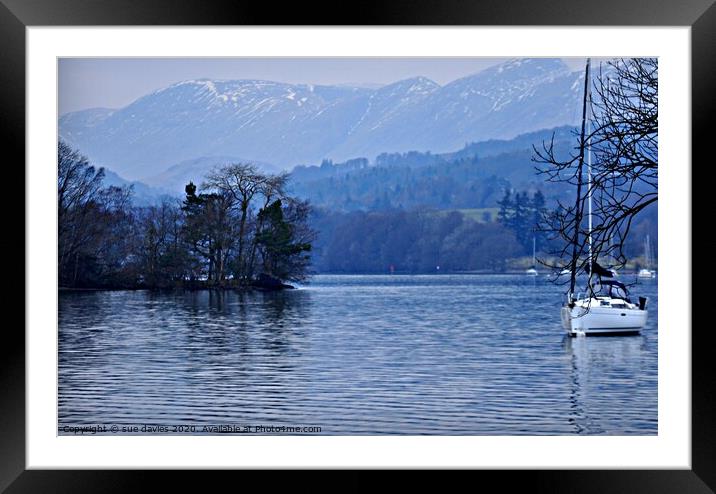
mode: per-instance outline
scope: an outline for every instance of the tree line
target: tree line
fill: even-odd
[[[310,205],[286,193],[287,175],[264,174],[253,164],[229,164],[210,173],[200,187],[189,182],[184,200],[166,200],[156,206],[138,207],[131,203],[132,187],[103,186],[104,170],[91,165],[87,158],[63,142],[58,142],[58,279],[61,287],[86,288],[248,287],[263,281],[299,281],[307,276],[315,233],[308,225]]]
[[[365,166],[315,179],[305,171],[292,173],[292,191],[297,195],[311,200],[312,204],[336,211],[384,211],[392,209],[414,210],[427,208],[440,209],[477,208],[491,207],[500,196],[503,189],[510,186],[510,182],[493,173],[487,173],[479,163],[477,157],[458,161],[418,167],[388,166]]]
[[[521,255],[522,249],[513,232],[498,222],[479,222],[467,217],[458,211],[444,212],[432,210],[412,211],[358,211],[345,213],[316,209],[312,216],[312,223],[321,233],[315,244],[314,255],[314,265],[317,271],[336,273],[429,273],[482,270],[494,272],[504,271],[508,266],[509,260]]]
[[[320,273],[390,273],[392,269],[396,273],[439,273],[469,271],[501,272],[526,266],[518,262],[532,256],[532,239],[535,238],[538,259],[548,256],[555,247],[552,240],[537,226],[541,215],[548,214],[548,207],[544,205],[544,196],[539,190],[532,194],[508,189],[504,194],[495,218],[483,218],[480,222],[475,216],[458,211],[427,209],[407,211],[399,210],[341,212],[326,208],[314,207],[308,222],[318,233],[312,253],[312,269]],[[654,246],[658,235],[656,207],[648,210],[635,223],[633,232],[625,246],[631,258],[637,260],[643,255],[643,239],[650,234]]]
[[[412,151],[401,153],[382,153],[371,163],[367,158],[358,158],[339,163],[324,159],[320,166],[297,165],[291,172],[291,188],[294,193],[311,201],[314,206],[344,212],[359,210],[367,211],[401,209],[408,211],[418,209],[466,209],[494,207],[506,189],[526,190],[532,193],[539,189],[550,205],[570,197],[573,189],[560,183],[543,182],[535,175],[532,163],[532,145],[553,135],[554,153],[557,157],[568,156],[574,146],[570,127],[560,127],[517,136],[510,140],[494,140],[468,144],[460,151],[440,154]]]

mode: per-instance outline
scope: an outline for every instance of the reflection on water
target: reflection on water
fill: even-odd
[[[571,375],[572,381],[570,400],[573,413],[569,421],[574,424],[577,433],[592,434],[605,434],[622,426],[628,416],[629,427],[622,432],[637,433],[641,431],[656,430],[657,390],[657,374],[644,364],[644,356],[652,351],[656,353],[656,345],[651,346],[650,337],[642,335],[630,337],[596,337],[592,338],[580,337],[576,338],[564,337],[564,348],[571,361],[572,371]],[[644,409],[653,410],[653,414],[640,415],[640,410],[631,410],[623,404],[640,401]]]
[[[522,276],[319,276],[305,288],[277,293],[117,291],[60,294],[59,329],[59,433],[67,425],[320,425],[322,434],[657,434],[657,370],[656,283],[638,286],[639,294],[651,297],[649,325],[640,337],[564,338],[559,319],[561,290],[545,280]]]

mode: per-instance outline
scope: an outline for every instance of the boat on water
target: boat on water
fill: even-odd
[[[565,305],[562,309],[562,323],[565,330],[572,336],[585,335],[626,335],[639,334],[642,328],[646,325],[648,314],[647,306],[648,299],[640,296],[636,304],[630,299],[628,290],[624,284],[615,280],[603,280],[593,286],[592,294],[578,294],[572,304]]]
[[[591,171],[591,140],[585,142],[590,84],[590,60],[588,58],[585,71],[585,83],[580,148],[577,196],[575,211],[579,207],[581,199],[580,194],[582,182],[582,168],[586,153],[587,175],[587,185],[588,223],[587,234],[588,256],[586,266],[588,273],[587,286],[584,293],[575,293],[577,263],[580,224],[575,222],[572,259],[570,265],[570,287],[565,305],[561,309],[562,325],[570,336],[589,335],[620,335],[639,334],[646,324],[648,316],[648,298],[639,297],[637,304],[633,303],[625,285],[618,281],[610,279],[614,277],[614,271],[599,265],[592,252],[592,194]]]
[[[538,276],[539,274],[537,270],[536,269],[536,237],[533,236],[533,259],[532,266],[528,269],[526,271],[526,275],[531,276]]]
[[[637,276],[640,279],[648,279],[655,278],[656,274],[654,270],[651,269],[651,251],[649,239],[649,235],[647,235],[645,239],[645,264],[646,266],[638,271]]]

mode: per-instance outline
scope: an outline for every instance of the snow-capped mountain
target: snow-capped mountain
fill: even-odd
[[[501,64],[443,86],[423,77],[412,78],[377,88],[291,84],[253,80],[194,80],[181,82],[151,93],[118,110],[92,109],[63,115],[59,121],[60,137],[89,157],[95,164],[106,166],[129,179],[144,179],[159,175],[172,165],[206,156],[237,156],[287,169],[299,163],[316,163],[324,159],[343,160],[360,156],[371,158],[382,152],[402,152],[410,150],[444,152],[460,148],[467,142],[498,138],[507,138],[538,129],[575,124],[579,119],[580,72],[570,72],[560,59],[519,59]]]

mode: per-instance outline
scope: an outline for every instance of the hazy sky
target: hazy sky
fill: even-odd
[[[261,79],[291,83],[330,84],[385,84],[416,76],[425,76],[442,85],[464,76],[476,73],[490,66],[503,62],[505,58],[234,58],[65,58],[58,61],[58,105],[59,114],[95,107],[119,108],[125,106],[138,98],[155,90],[183,80],[204,78],[217,79]],[[585,59],[581,58],[562,59],[574,70],[581,68]]]

